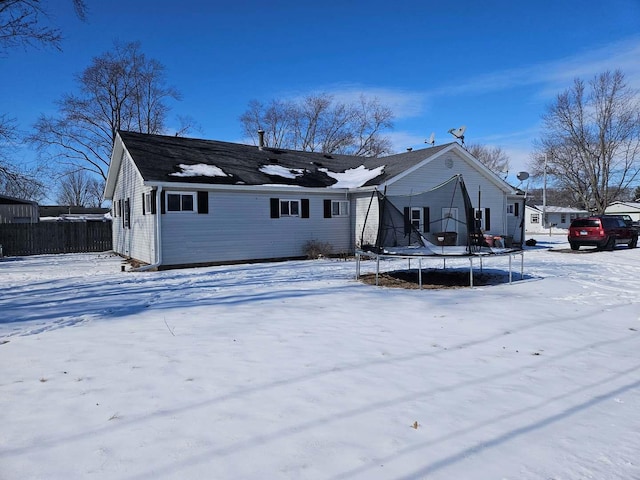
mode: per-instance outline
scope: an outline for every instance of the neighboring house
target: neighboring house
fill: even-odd
[[[525,213],[525,231],[528,233],[564,233],[566,234],[572,220],[581,217],[588,216],[589,212],[585,210],[568,207],[548,206],[544,207],[540,205],[534,206],[526,206]],[[545,214],[543,219],[543,209]]]
[[[40,222],[80,222],[101,221],[99,222],[111,221],[111,212],[109,208],[70,206],[52,205],[54,206],[40,206]]]
[[[112,201],[114,253],[160,268],[304,257],[306,242],[315,241],[331,244],[334,253],[353,253],[362,236],[365,216],[377,215],[377,203],[371,199],[377,189],[395,195],[416,193],[430,189],[461,173],[474,206],[487,234],[508,236],[521,245],[524,195],[489,170],[457,143],[453,143],[380,158],[371,158],[295,151],[189,138],[119,132],[115,141],[105,188],[105,199]],[[462,217],[465,213],[452,208],[445,215]],[[426,211],[423,205],[415,207],[417,213]],[[439,218],[446,212],[435,212],[432,218]],[[432,231],[437,232],[440,225],[433,225]]]
[[[37,223],[39,218],[39,210],[37,202],[21,199],[3,195],[0,195],[0,224],[5,223]]]
[[[633,221],[640,221],[640,202],[622,202],[616,201],[609,205],[605,210],[605,214],[626,214],[630,216]]]

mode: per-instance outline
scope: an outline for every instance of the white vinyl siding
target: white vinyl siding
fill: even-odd
[[[350,252],[352,248],[349,217],[339,217],[330,221],[323,216],[323,200],[331,197],[326,192],[312,193],[265,192],[217,190],[209,191],[209,215],[174,215],[166,214],[162,216],[162,226],[163,264],[170,265],[227,262],[297,257],[304,257],[304,244],[311,239],[332,245],[333,253]],[[270,208],[274,197],[280,202],[300,202],[303,198],[309,200],[309,219],[298,216],[283,216],[272,218]]]
[[[457,173],[462,175],[473,208],[489,209],[491,213],[490,229],[487,233],[498,235],[514,235],[512,226],[507,224],[506,207],[507,203],[505,191],[501,189],[471,162],[454,151],[449,151],[408,175],[389,185],[387,192],[392,195],[418,193],[434,187],[448,180]],[[466,213],[463,208],[458,211],[460,219],[465,219]],[[433,214],[431,221],[437,220]],[[519,239],[520,233],[516,232]]]
[[[143,216],[143,193],[147,193],[151,189],[143,187],[141,176],[125,152],[121,165],[117,181],[115,186],[113,200],[113,210],[119,215],[112,221],[113,235],[113,251],[123,256],[147,263],[152,263],[156,260],[155,245],[155,227],[156,215],[150,215],[148,210]],[[128,229],[123,226],[125,203],[129,199],[129,216]]]
[[[354,194],[353,205],[354,205],[352,219],[353,217],[354,239],[354,243],[357,248],[361,248],[364,245],[375,245],[377,240],[379,208],[378,199],[374,193],[373,198],[371,192],[363,193]]]

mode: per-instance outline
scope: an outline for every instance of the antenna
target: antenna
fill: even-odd
[[[425,140],[425,143],[429,144],[432,146],[434,145],[435,141],[435,132],[432,132],[428,140]]]
[[[466,126],[462,124],[462,126],[456,129],[451,129],[447,131],[456,138],[461,140],[462,145],[464,145],[464,134],[466,130]]]

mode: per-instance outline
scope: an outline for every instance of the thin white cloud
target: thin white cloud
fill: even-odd
[[[309,95],[316,94],[326,93],[332,96],[335,100],[347,103],[356,103],[362,95],[369,99],[375,98],[379,100],[380,104],[389,107],[393,112],[396,119],[412,118],[423,115],[425,110],[425,105],[428,95],[426,92],[420,92],[398,89],[379,87],[373,87],[350,83],[339,83],[318,88],[310,92],[286,92],[278,98],[300,99]]]
[[[541,63],[523,66],[519,68],[503,70],[474,77],[462,83],[438,88],[428,92],[428,96],[435,96],[472,95],[518,87],[540,85],[543,93],[550,92],[557,93],[558,89],[565,88],[577,77],[587,79],[608,70],[622,70],[625,74],[630,86],[636,88],[640,87],[640,36],[605,45],[576,55]]]

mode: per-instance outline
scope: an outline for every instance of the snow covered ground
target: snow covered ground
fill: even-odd
[[[355,263],[331,260],[226,266],[147,273],[120,273],[120,259],[105,253],[8,258],[0,261],[0,479],[335,479],[556,479],[640,479],[640,249],[570,254],[564,237],[537,237],[539,244],[525,253],[525,280],[489,286],[450,290],[403,290],[370,286],[354,281]],[[485,261],[486,270],[507,268],[507,257]],[[468,262],[447,260],[448,268],[467,268]],[[374,271],[374,262],[363,262],[362,272]],[[397,262],[383,262],[383,269],[397,268]]]

